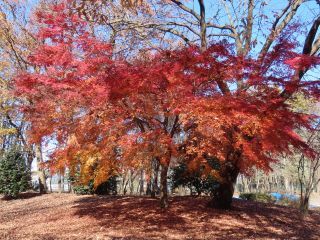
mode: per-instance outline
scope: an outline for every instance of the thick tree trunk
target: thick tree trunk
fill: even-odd
[[[44,194],[47,193],[47,188],[45,172],[41,165],[43,162],[42,154],[41,150],[41,146],[40,145],[36,145],[35,148],[35,152],[37,161],[38,169],[39,186],[39,190],[40,194]]]
[[[233,194],[234,194],[234,183],[232,182],[223,182],[225,183],[221,183],[215,193],[213,198],[210,203],[209,202],[210,207],[222,209],[228,209],[231,207]]]
[[[167,181],[168,165],[164,164],[162,164],[161,167],[161,172],[160,189],[160,207],[163,208],[167,208],[168,206],[168,196]]]
[[[229,165],[225,166],[221,173],[222,180],[219,185],[217,189],[215,191],[212,199],[209,204],[210,207],[222,209],[229,209],[231,206],[236,182],[239,172],[239,170],[234,166],[232,166],[229,162]]]

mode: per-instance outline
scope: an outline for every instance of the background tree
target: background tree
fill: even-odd
[[[319,152],[314,159],[308,159],[305,155],[301,154],[298,161],[298,177],[300,185],[300,209],[303,214],[305,214],[308,212],[311,193],[315,190],[320,181],[320,163]],[[315,131],[308,136],[308,144],[313,145],[319,149],[319,123],[316,127]]]
[[[286,194],[288,197],[288,193],[293,199],[294,196],[300,195],[300,209],[303,214],[306,214],[308,210],[310,198],[312,193],[317,191],[317,187],[319,182],[319,160],[318,145],[319,141],[318,137],[319,133],[319,127],[318,120],[315,120],[310,129],[296,129],[306,141],[308,145],[312,146],[316,150],[314,158],[307,157],[305,154],[299,151],[295,151],[293,155],[288,156],[286,155],[282,156],[280,161],[272,166],[273,172],[267,175],[260,171],[255,170],[253,175],[249,177],[240,176],[238,180],[238,184],[240,192],[261,192],[265,193],[276,192]],[[315,114],[319,111],[317,105],[317,101],[305,97],[304,94],[298,93],[290,104],[294,111]]]
[[[32,162],[36,159],[39,170],[38,173],[41,193],[46,192],[46,186],[44,169],[41,168],[42,157],[41,152],[41,146],[37,145],[33,145],[29,143],[27,138],[26,133],[30,126],[25,120],[23,114],[20,110],[23,101],[13,95],[11,91],[13,87],[12,80],[13,76],[19,71],[23,71],[31,67],[27,57],[37,44],[36,39],[30,27],[30,16],[28,13],[27,5],[32,6],[34,3],[14,1],[2,1],[0,5],[0,21],[2,26],[3,26],[0,32],[0,49],[2,53],[1,58],[2,69],[1,76],[1,106],[0,115],[2,120],[2,124],[6,129],[1,133],[2,147],[4,150],[20,144],[27,155],[28,170],[31,170]],[[36,24],[32,26],[36,29]]]
[[[188,165],[182,164],[177,166],[172,169],[172,173],[170,175],[171,185],[173,192],[176,188],[181,187],[186,187],[190,189],[191,194],[192,196],[194,191],[199,197],[202,193],[203,193],[211,195],[214,193],[215,189],[218,185],[218,183],[214,178],[213,176],[203,175],[201,169],[193,170],[188,169]]]
[[[300,210],[303,215],[307,214],[309,207],[310,198],[312,193],[317,187],[320,181],[320,166],[319,149],[320,137],[319,133],[320,127],[320,123],[318,119],[313,123],[311,130],[307,129],[300,129],[301,133],[304,137],[309,145],[313,146],[317,151],[315,157],[311,159],[299,152],[295,155],[293,157],[294,162],[296,167],[299,184],[300,200]],[[319,114],[319,109],[318,102],[312,99],[305,99],[304,95],[300,94],[295,102],[292,103],[293,107],[296,111],[313,113],[314,114]]]
[[[26,164],[26,161],[23,155],[16,149],[11,149],[6,153],[2,155],[0,162],[0,193],[7,197],[13,197],[13,198],[17,197],[19,193],[28,190],[30,187],[30,174]]]

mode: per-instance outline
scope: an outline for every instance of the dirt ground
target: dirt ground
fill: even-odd
[[[311,211],[310,215],[303,220],[300,219],[297,210],[291,208],[268,204],[235,200],[233,209],[226,211],[206,208],[207,199],[202,198],[176,197],[170,199],[171,207],[166,211],[161,210],[156,199],[141,197],[115,197],[79,196],[68,194],[49,194],[40,196],[30,194],[21,199],[8,201],[0,199],[0,239],[19,239],[23,240],[34,239],[42,239],[47,240],[52,239],[111,239],[135,239],[180,239],[284,239],[320,239],[320,212]]]

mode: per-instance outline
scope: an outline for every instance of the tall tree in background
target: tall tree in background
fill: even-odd
[[[309,159],[309,158],[303,154],[299,154],[298,159],[298,176],[300,187],[300,211],[304,214],[308,213],[310,198],[312,193],[316,188],[320,181],[320,162],[319,151],[316,155],[313,159]],[[318,123],[315,127],[314,131],[310,134],[308,134],[307,143],[313,146],[314,148],[319,149],[320,138],[319,135],[320,124]]]
[[[13,87],[12,78],[17,72],[26,70],[31,67],[31,65],[27,58],[30,53],[37,43],[36,39],[31,30],[28,22],[30,21],[26,6],[27,2],[11,1],[2,1],[0,5],[0,20],[2,27],[0,31],[1,68],[1,98],[0,102],[1,106],[0,112],[1,122],[4,129],[1,132],[2,149],[8,149],[14,146],[20,145],[27,157],[27,164],[30,175],[32,162],[36,157],[39,169],[38,173],[41,193],[46,192],[46,187],[44,169],[41,169],[41,164],[42,160],[37,152],[39,152],[39,146],[36,146],[29,143],[27,138],[26,133],[30,125],[25,121],[23,113],[19,110],[22,103],[21,99],[15,97],[11,91]],[[32,28],[36,28],[35,24]]]
[[[300,129],[299,131],[306,141],[308,145],[312,146],[317,151],[315,155],[312,159],[300,152],[298,152],[292,156],[293,164],[295,168],[296,178],[298,182],[300,197],[300,210],[303,215],[308,214],[310,198],[312,193],[317,187],[320,182],[320,154],[319,150],[320,136],[320,124],[319,119],[315,119],[317,120],[312,124],[312,131],[305,129]],[[309,98],[305,98],[301,93],[295,100],[292,104],[294,110],[301,112],[307,112],[319,115],[319,110],[320,110],[318,101]]]
[[[28,190],[30,187],[29,171],[26,165],[26,162],[22,154],[16,149],[12,148],[12,149],[2,156],[0,160],[0,193],[7,197],[17,197],[19,193]]]

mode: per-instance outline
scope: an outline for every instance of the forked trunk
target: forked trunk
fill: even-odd
[[[299,209],[302,215],[304,216],[308,214],[309,206],[309,196],[308,195],[304,196],[304,197],[300,199],[300,204]]]
[[[168,166],[166,165],[161,165],[161,172],[160,189],[160,207],[163,208],[167,208],[168,206],[168,197],[167,180]]]
[[[212,199],[210,203],[209,202],[210,207],[222,209],[228,209],[231,207],[233,195],[234,193],[234,182],[226,181],[227,182],[220,183],[219,187],[216,190]]]

